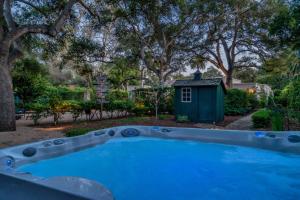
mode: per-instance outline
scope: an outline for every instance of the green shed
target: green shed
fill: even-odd
[[[201,79],[201,74],[199,70],[194,74],[194,80],[178,80],[174,83],[175,91],[174,103],[175,105],[175,112],[176,116],[181,115],[188,116],[189,120],[196,122],[201,122],[208,123],[219,122],[224,120],[224,96],[226,92],[226,89],[224,84],[222,78],[206,79]]]

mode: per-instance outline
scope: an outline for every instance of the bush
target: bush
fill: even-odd
[[[227,93],[224,100],[225,100],[225,115],[241,115],[246,114],[249,110],[248,104],[249,104],[248,96],[246,92],[238,89],[231,89],[227,90]]]
[[[177,115],[176,117],[176,121],[180,123],[189,122],[189,120],[188,116],[182,115]]]
[[[25,105],[25,107],[27,110],[31,110],[35,112],[33,113],[32,114],[32,119],[34,123],[34,125],[37,125],[39,120],[45,115],[45,112],[48,112],[49,108],[50,110],[49,104],[44,103],[40,102],[36,102],[32,103],[29,103]]]
[[[113,117],[112,114],[116,111],[118,116],[120,116],[120,111],[123,114],[127,115],[129,113],[133,110],[134,104],[131,100],[113,100],[115,101],[110,101],[107,105],[106,103],[106,108],[110,113],[111,111],[111,117]]]
[[[72,114],[72,117],[74,122],[77,121],[77,120],[82,113],[83,111],[82,103],[79,101],[74,100],[70,100],[68,101],[69,105],[69,112],[73,113]]]
[[[283,131],[284,129],[284,119],[283,115],[279,112],[272,112],[271,123],[273,132],[274,131]]]
[[[149,109],[149,108],[144,105],[144,103],[135,103],[133,108],[133,112],[138,116],[142,116],[148,113]]]
[[[73,128],[68,130],[67,129],[66,135],[65,133],[66,137],[72,137],[76,136],[83,135],[91,131],[96,130],[92,128]]]
[[[300,79],[298,80],[294,80],[289,83],[282,91],[281,96],[282,98],[286,97],[287,105],[289,108],[295,111],[300,111]]]
[[[263,108],[267,107],[268,103],[268,99],[266,95],[261,95],[261,96],[259,100],[259,107],[262,108]]]
[[[248,104],[249,109],[253,110],[257,108],[259,104],[259,102],[257,98],[254,94],[247,94]]]
[[[163,114],[165,115],[161,114],[159,116],[158,114],[158,119],[161,120],[165,120],[171,117],[169,116],[171,115],[167,115]]]
[[[128,92],[123,90],[110,90],[106,96],[106,98],[108,101],[123,100],[127,100],[128,98]]]
[[[152,113],[150,114],[155,114],[155,100],[156,100],[153,95],[157,92],[157,91],[152,88],[144,88],[140,89],[135,90],[135,102],[144,104],[144,105],[148,110],[147,109],[147,114]],[[158,108],[159,113],[169,113],[169,114],[173,113],[174,107],[174,98],[175,92],[174,88],[169,88],[165,87],[167,88],[161,88],[159,89],[160,97]]]
[[[87,113],[87,115],[91,114],[92,108],[93,110],[96,106],[96,101],[91,100],[89,101],[85,101],[80,103],[80,104],[82,108],[86,115]]]
[[[252,115],[252,120],[254,128],[266,128],[270,126],[271,118],[271,114],[270,110],[265,109],[261,109],[257,111]]]
[[[72,89],[68,87],[64,86],[59,86],[55,89],[57,89],[58,94],[62,99],[67,100],[83,100],[84,96],[85,88],[80,87],[76,87]]]

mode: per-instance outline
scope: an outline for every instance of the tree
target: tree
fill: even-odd
[[[137,65],[136,61],[130,61],[129,59],[123,58],[115,58],[112,64],[108,64],[106,67],[108,72],[108,79],[111,84],[113,88],[118,88],[123,90],[127,90],[127,86],[130,84],[133,85],[137,85],[140,78],[139,73],[138,65]]]
[[[276,39],[278,39],[281,41],[281,45],[293,47],[291,48],[300,50],[300,25],[299,27],[300,21],[300,2],[296,0],[291,0],[293,1],[287,1],[282,5],[280,10],[279,11],[275,16],[271,24],[270,25],[270,32],[271,34],[276,36]]]
[[[130,56],[137,57],[142,61],[142,65],[146,67],[147,71],[155,75],[158,81],[158,84],[163,85],[166,80],[173,74],[183,68],[189,60],[186,51],[184,51],[184,44],[183,39],[185,36],[186,32],[193,24],[195,15],[193,15],[193,6],[183,1],[170,0],[157,1],[159,0],[148,0],[144,1],[116,1],[114,5],[118,9],[115,13],[117,18],[116,25],[116,35],[120,44],[119,49],[129,49],[124,54]]]
[[[202,76],[204,79],[215,78],[221,78],[223,77],[221,72],[217,69],[213,67],[209,67],[206,72],[204,72]]]
[[[244,83],[248,83],[255,82],[258,71],[259,70],[254,68],[248,67],[246,68],[236,68],[233,72],[233,77],[240,80]]]
[[[226,86],[231,88],[232,82],[232,75],[235,68],[246,67],[255,67],[262,59],[268,55],[268,50],[264,42],[267,36],[267,24],[272,12],[273,4],[268,1],[263,1],[247,0],[243,1],[237,0],[228,0],[224,1],[212,1],[211,4],[212,9],[206,12],[210,19],[199,21],[198,26],[200,27],[199,34],[194,36],[200,35],[200,40],[201,42],[204,33],[206,36],[206,42],[204,46],[194,42],[194,49],[197,53],[197,56],[202,58],[214,66],[222,71],[226,78]]]
[[[294,49],[294,52],[290,52],[290,55],[294,54],[294,59],[292,59],[288,67],[290,72],[293,76],[293,78],[298,79],[300,78],[300,2],[296,0],[292,1],[286,1],[282,6],[279,12],[275,16],[271,24],[269,29],[271,35],[275,36],[275,39],[279,40],[280,42],[279,48],[286,47],[288,52]]]
[[[67,21],[71,18],[76,18],[74,12],[73,14],[74,9],[72,9],[76,3],[86,6],[83,1],[78,0],[60,1],[48,1],[40,2],[42,1],[10,0],[0,0],[0,84],[0,131],[12,131],[16,129],[15,118],[15,109],[13,91],[11,72],[14,63],[18,58],[22,57],[22,40],[31,34],[41,34],[54,37],[59,34]]]
[[[48,72],[45,66],[44,66],[36,60],[34,58],[26,57],[23,59],[21,59],[17,61],[12,72],[14,90],[19,97],[21,98],[24,103],[28,103],[33,101],[34,100],[38,97],[43,95],[44,94],[46,89],[50,84],[48,80],[47,79]]]
[[[299,65],[299,58],[297,58],[297,56],[296,52],[292,49],[284,49],[286,50],[280,52],[276,55],[266,60],[262,65],[258,73],[257,74],[257,80],[258,82],[270,85],[273,89],[282,89],[293,79],[298,76],[299,72],[299,71],[297,73],[297,69],[299,70],[299,67],[295,68],[294,67],[298,65]]]

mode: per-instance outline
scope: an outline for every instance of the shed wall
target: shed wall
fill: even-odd
[[[175,115],[184,115],[188,116],[191,121],[198,122],[213,122],[222,121],[223,117],[222,113],[224,113],[224,108],[222,107],[223,103],[223,90],[221,86],[203,86],[199,87],[192,87],[192,102],[189,103],[181,102],[181,87],[175,87],[175,98],[174,102],[175,108]]]

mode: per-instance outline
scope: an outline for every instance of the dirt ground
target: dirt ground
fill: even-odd
[[[224,121],[215,125],[211,124],[190,123],[177,123],[173,116],[169,116],[165,119],[161,120],[156,120],[155,117],[127,117],[115,119],[107,119],[99,121],[80,121],[75,123],[67,120],[55,126],[49,121],[44,121],[41,125],[37,126],[33,126],[32,121],[23,118],[17,121],[17,131],[13,132],[0,132],[0,148],[2,148],[16,145],[38,141],[53,138],[64,137],[65,133],[68,129],[77,128],[86,128],[99,129],[116,126],[129,125],[136,125],[159,126],[180,127],[184,127],[216,129],[225,129],[225,126],[242,117],[240,116],[235,116],[225,117]]]

